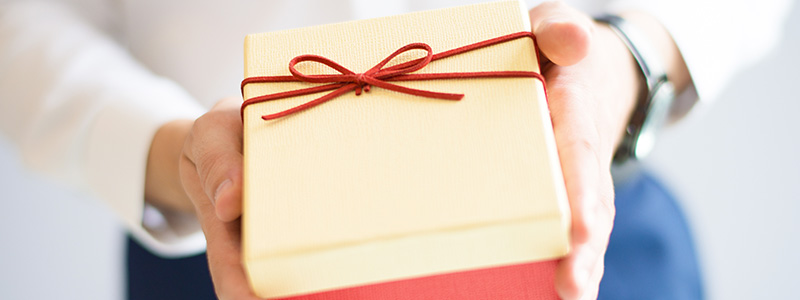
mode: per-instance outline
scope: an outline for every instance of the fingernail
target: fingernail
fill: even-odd
[[[580,19],[572,18],[568,16],[558,15],[544,19],[541,26],[543,29],[549,27],[547,26],[552,26],[562,24],[571,24],[576,26],[586,31],[590,31],[591,27],[590,24],[592,23],[583,22]]]
[[[571,19],[561,16],[554,16],[544,19],[543,24],[551,24],[564,23],[568,23],[572,21]]]
[[[548,27],[554,24],[567,22],[566,21],[566,20],[560,17],[556,16],[557,17],[550,17],[542,20],[534,29],[537,33],[540,33]]]
[[[224,190],[228,188],[232,183],[231,179],[227,179],[221,183],[218,187],[215,192],[214,198],[212,199],[211,200],[213,205],[215,205],[215,204],[221,195]]]

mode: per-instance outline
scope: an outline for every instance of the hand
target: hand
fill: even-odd
[[[560,2],[542,3],[530,11],[531,20],[540,50],[549,61],[542,63],[542,71],[547,85],[552,121],[572,215],[571,253],[560,261],[556,273],[556,289],[562,299],[596,299],[604,268],[604,257],[612,227],[615,213],[613,184],[610,172],[610,165],[614,150],[637,94],[639,85],[635,62],[613,32],[596,24],[588,17]]]
[[[240,225],[242,188],[242,124],[239,112],[241,100],[234,98],[228,98],[219,102],[207,113],[196,120],[186,136],[179,164],[180,180],[186,193],[193,204],[207,241],[207,254],[210,270],[216,293],[220,299],[257,299],[250,290],[242,264],[240,236]]]
[[[589,17],[559,1],[543,3],[530,11],[531,22],[540,50],[546,57],[541,69],[546,80],[553,126],[572,214],[571,253],[560,262],[556,274],[556,289],[562,299],[596,299],[604,268],[604,258],[615,215],[614,193],[610,167],[614,152],[622,137],[628,120],[643,85],[636,62],[618,36],[605,25],[596,23]],[[667,33],[658,23],[640,13],[631,13],[631,22],[635,19],[639,28],[645,30],[662,51],[661,55],[667,64],[668,74],[679,89],[685,87],[688,81],[688,73],[676,47]]]
[[[179,120],[170,122],[162,126],[155,135],[149,152],[145,185],[145,195],[148,202],[163,209],[195,213],[205,234],[207,245],[207,256],[212,279],[217,295],[220,299],[257,299],[250,290],[242,264],[240,245],[240,228],[242,181],[242,124],[239,112],[241,100],[237,98],[228,98],[220,101],[208,112],[196,120]]]

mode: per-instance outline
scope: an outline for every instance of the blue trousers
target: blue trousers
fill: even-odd
[[[687,224],[674,199],[664,187],[650,175],[640,172],[616,186],[616,204],[617,214],[607,253],[605,274],[601,283],[599,299],[607,300],[642,299],[678,299],[682,300],[703,299],[702,283],[693,244]],[[127,247],[127,298],[133,300],[216,299],[209,273],[205,255],[179,259],[163,259],[152,254],[129,237]]]
[[[625,299],[703,299],[702,281],[696,256],[694,244],[684,217],[674,198],[655,178],[646,173],[638,172],[625,182],[616,184],[615,189],[616,216],[605,259],[605,272],[600,287],[598,299],[606,300]]]

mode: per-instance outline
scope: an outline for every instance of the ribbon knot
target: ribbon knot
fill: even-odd
[[[400,48],[370,69],[362,73],[356,73],[330,59],[316,55],[301,55],[292,59],[289,64],[289,72],[299,81],[314,83],[324,83],[339,84],[343,90],[355,90],[355,95],[361,95],[362,89],[368,92],[373,85],[398,92],[432,98],[451,100],[460,100],[464,94],[441,93],[409,88],[386,82],[395,77],[409,74],[423,68],[430,63],[433,55],[431,47],[423,43],[412,43]],[[330,74],[308,75],[297,70],[296,65],[303,62],[314,62],[323,64],[339,72],[341,74]],[[426,56],[389,67],[385,66],[398,56],[414,50],[425,50]]]
[[[474,78],[535,77],[544,83],[544,78],[538,72],[524,71],[498,71],[476,72],[436,73],[413,74],[433,61],[458,54],[524,37],[531,37],[536,48],[535,38],[531,32],[518,32],[468,45],[433,55],[432,47],[424,43],[413,43],[403,46],[364,73],[356,73],[337,63],[327,58],[317,55],[308,54],[295,57],[289,63],[289,70],[292,76],[266,76],[245,78],[242,82],[242,92],[247,84],[252,83],[277,82],[298,82],[319,83],[323,85],[255,97],[245,100],[242,106],[242,116],[246,106],[255,103],[328,91],[332,92],[311,101],[281,112],[262,116],[263,120],[271,120],[302,111],[331,100],[350,91],[355,91],[355,95],[361,95],[362,91],[369,92],[372,86],[407,94],[431,98],[457,101],[463,98],[465,94],[446,93],[423,90],[406,87],[391,83],[388,81],[405,81]],[[313,62],[323,64],[339,72],[339,74],[321,74],[307,75],[297,70],[296,65],[302,62]],[[423,57],[386,67],[391,61],[402,54],[415,50],[424,50],[427,54]]]
[[[364,92],[369,92],[370,88],[370,85],[366,82],[365,78],[366,74],[362,73],[358,73],[356,77],[355,83],[357,84],[357,88],[355,93],[357,96],[361,95],[362,89],[363,87]]]

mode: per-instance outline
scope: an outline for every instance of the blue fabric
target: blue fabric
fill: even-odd
[[[205,254],[179,259],[167,259],[156,256],[144,248],[133,239],[128,236],[127,247],[127,299],[134,300],[181,300],[185,299],[198,300],[216,300]]]
[[[605,260],[605,273],[600,286],[599,300],[648,299],[679,299],[684,300],[703,299],[702,283],[694,246],[686,221],[673,196],[652,176],[643,172],[638,172],[624,183],[615,185],[616,199],[616,216]]]
[[[650,299],[669,299],[690,300],[703,298],[701,279],[692,241],[686,222],[674,199],[661,184],[651,176],[644,173],[639,173],[624,183],[616,186],[616,220],[607,253],[605,275],[601,284],[599,300]],[[205,254],[183,259],[166,259],[155,256],[129,238],[127,264],[128,288],[127,295],[130,300],[216,299],[209,273]]]

